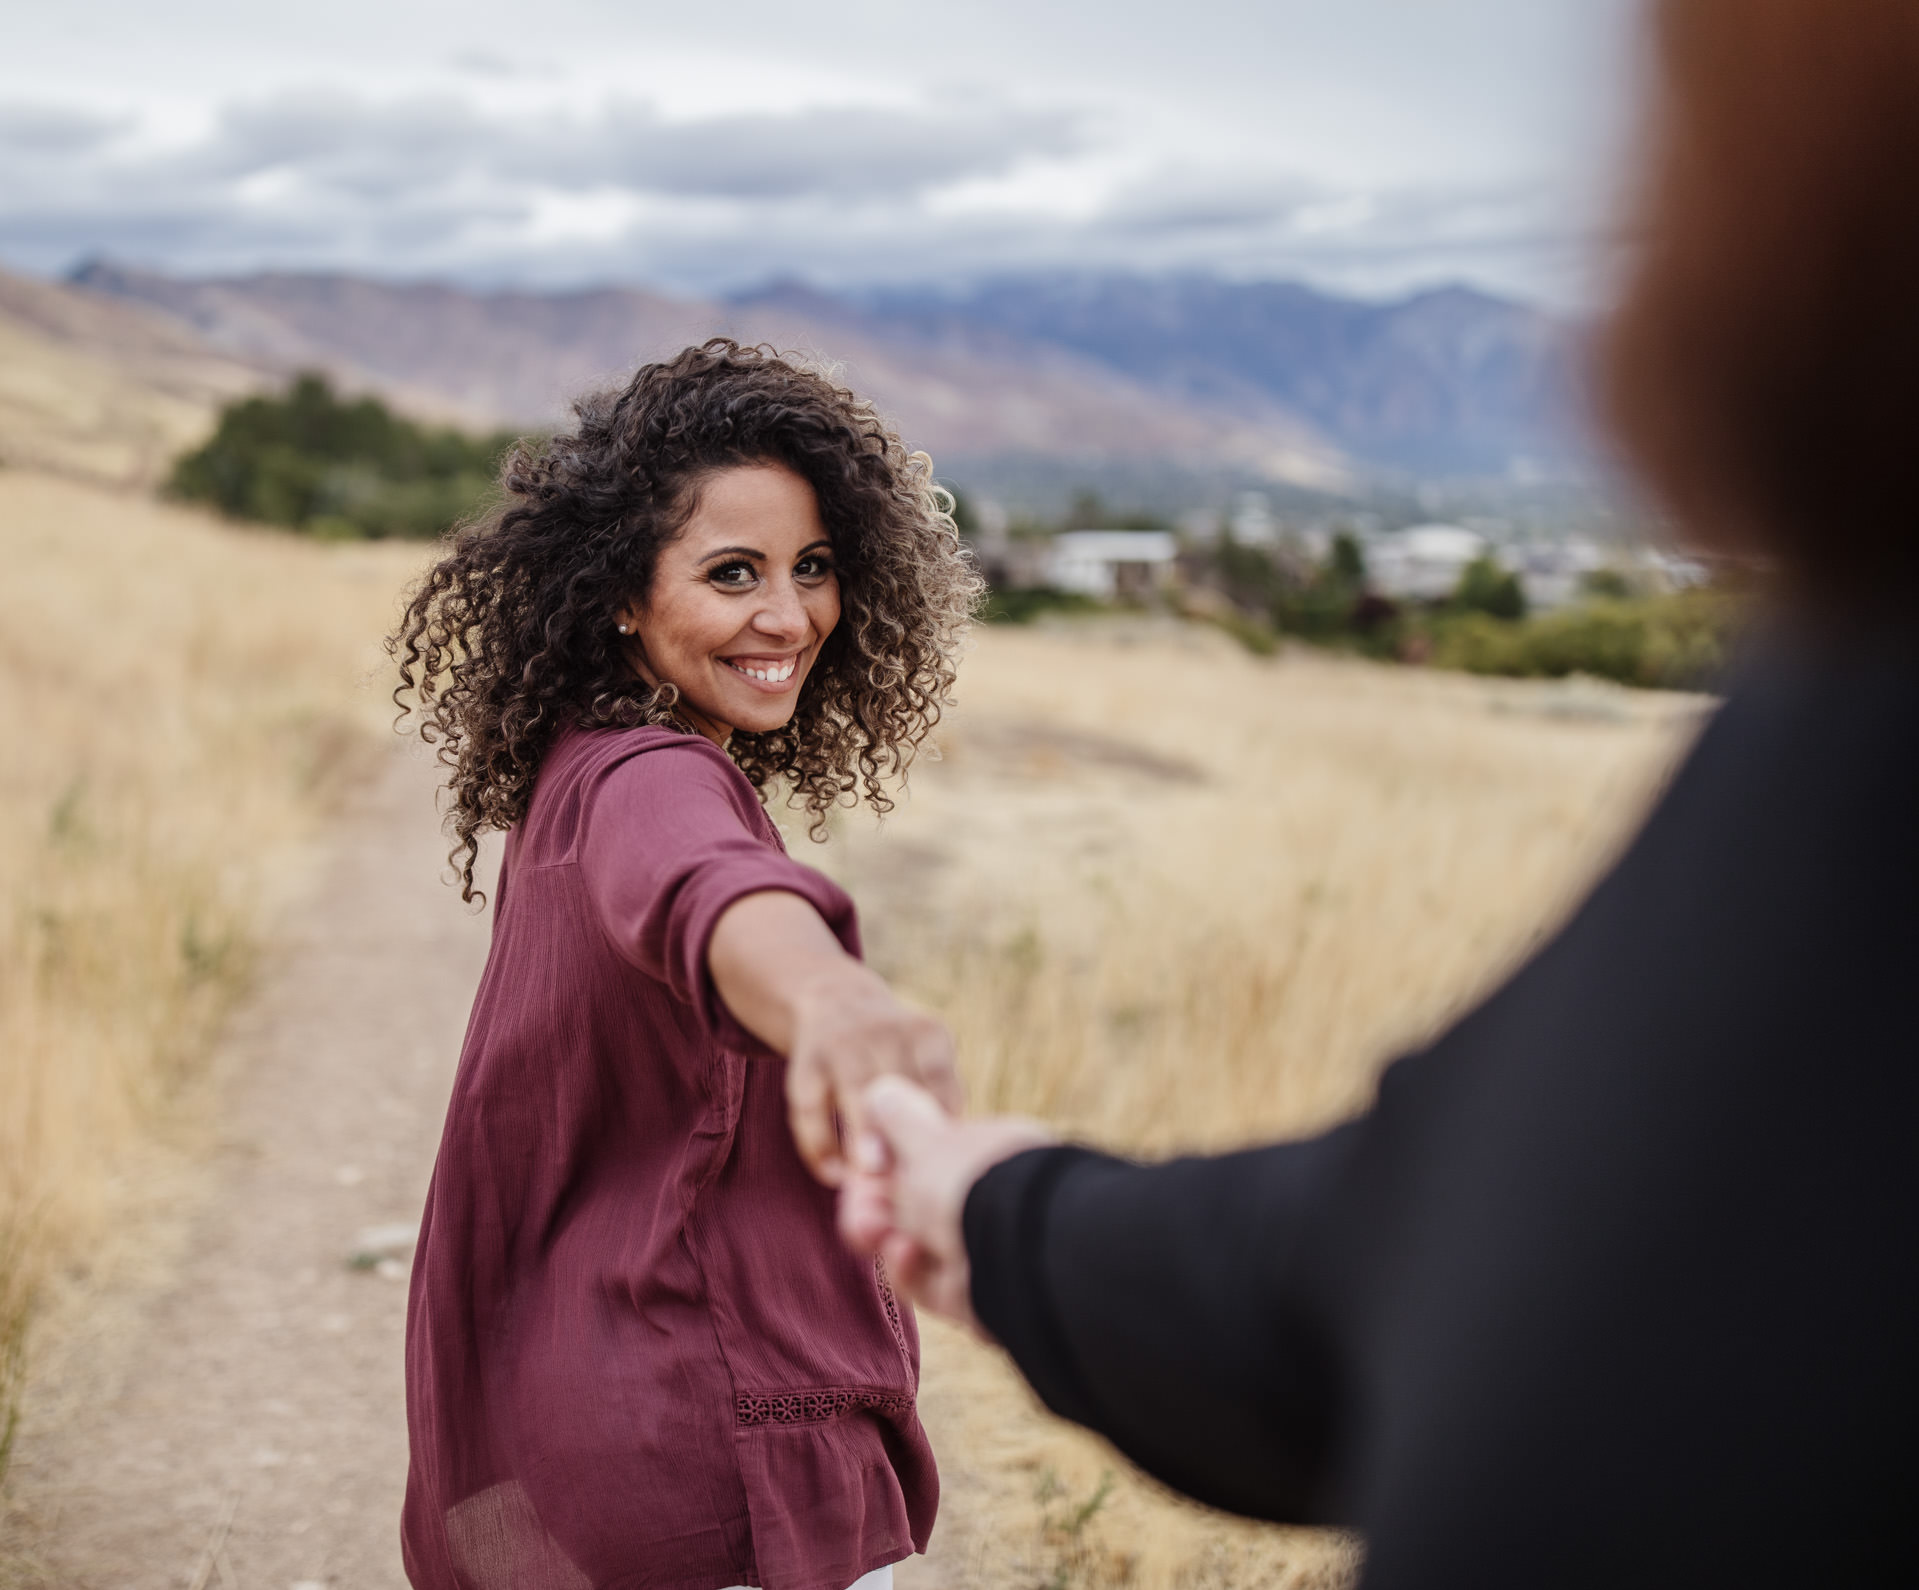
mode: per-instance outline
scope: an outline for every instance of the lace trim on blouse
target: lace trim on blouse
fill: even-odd
[[[741,1394],[736,1397],[736,1423],[742,1426],[820,1422],[837,1418],[855,1410],[869,1410],[898,1417],[911,1414],[915,1402],[911,1394],[857,1387],[852,1388],[825,1388],[785,1394]]]

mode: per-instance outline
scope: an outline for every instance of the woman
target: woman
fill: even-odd
[[[936,722],[977,586],[929,467],[849,393],[768,353],[716,339],[577,405],[578,428],[508,460],[501,507],[457,538],[414,597],[392,646],[451,775],[450,832],[468,898],[481,831],[508,829],[489,956],[460,1063],[413,1269],[406,1354],[412,1463],[402,1530],[407,1570],[418,1590],[584,1590],[591,1586],[837,1590],[890,1584],[890,1563],[926,1545],[937,1478],[914,1408],[918,1340],[880,1272],[837,1245],[828,1187],[841,1171],[835,1119],[871,1076],[898,1072],[957,1102],[947,1032],[899,1002],[861,963],[853,907],[837,886],[787,857],[759,797],[781,785],[821,829],[831,807],[856,796],[884,811],[886,785]]]
[[[1697,537],[1775,565],[1779,610],[1693,754],[1631,848],[1555,941],[1433,1047],[1390,1068],[1369,1114],[1315,1141],[1147,1168],[1047,1142],[1030,1123],[956,1123],[904,1081],[874,1085],[864,1176],[848,1188],[842,1220],[857,1243],[883,1246],[908,1289],[997,1336],[1052,1408],[1104,1432],[1145,1467],[1194,1496],[1259,1517],[1348,1522],[1366,1533],[1370,1588],[1911,1584],[1912,1445],[1919,1390],[1919,544],[1910,466],[1919,328],[1919,9],[1909,0],[1664,0],[1664,87],[1639,273],[1610,335],[1611,392],[1621,435]]]

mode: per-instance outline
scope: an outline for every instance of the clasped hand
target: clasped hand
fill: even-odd
[[[1037,1123],[1017,1119],[959,1120],[962,1101],[952,1035],[941,1021],[899,1000],[880,978],[847,953],[810,902],[792,892],[769,890],[741,897],[720,916],[708,945],[708,962],[717,990],[737,1021],[787,1059],[786,1088],[791,1126],[800,1155],[820,1181],[841,1188],[841,1233],[856,1250],[884,1258],[897,1289],[911,1300],[973,1325],[961,1219],[967,1194],[981,1174],[1004,1158],[1053,1140]]]
[[[863,1097],[873,1080],[886,1076],[910,1078],[954,1112],[963,1105],[951,1032],[938,1019],[899,1000],[878,976],[849,959],[799,993],[785,1080],[789,1115],[799,1154],[827,1185],[840,1185],[846,1174],[842,1143],[856,1141],[863,1130]]]
[[[914,1302],[979,1331],[971,1306],[970,1273],[962,1226],[965,1202],[973,1186],[989,1168],[1018,1153],[1056,1141],[1039,1123],[1019,1118],[956,1119],[931,1093],[895,1075],[872,1083],[861,1098],[862,1129],[853,1141],[852,1168],[841,1188],[839,1217],[842,1236],[855,1251],[881,1256],[895,1288]]]

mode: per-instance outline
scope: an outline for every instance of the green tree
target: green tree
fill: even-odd
[[[1212,551],[1210,561],[1221,591],[1233,604],[1249,611],[1259,611],[1269,608],[1281,595],[1285,586],[1285,578],[1278,564],[1265,548],[1237,542],[1228,528],[1222,535]]]
[[[952,514],[957,528],[962,538],[970,542],[978,539],[979,525],[977,514],[968,495],[957,487],[948,485],[947,489],[953,498]]]
[[[1516,621],[1525,618],[1527,605],[1523,590],[1516,575],[1504,568],[1490,556],[1481,556],[1469,564],[1462,573],[1449,604],[1457,612],[1483,614],[1499,620]]]
[[[1076,494],[1061,524],[1063,530],[1110,528],[1110,517],[1099,493],[1091,489],[1082,489]]]
[[[1739,597],[1711,589],[1631,601],[1601,599],[1548,613],[1524,623],[1499,622],[1481,613],[1460,614],[1439,631],[1432,660],[1441,666],[1490,675],[1562,677],[1578,672],[1646,688],[1710,689],[1719,679],[1747,606]]]
[[[229,516],[335,535],[431,537],[472,509],[489,488],[510,434],[475,437],[450,428],[424,427],[393,413],[374,397],[340,400],[324,376],[309,373],[297,376],[282,395],[244,398],[226,406],[212,438],[177,460],[167,487],[174,496],[207,503]]]
[[[1342,530],[1335,534],[1330,548],[1326,571],[1329,578],[1345,585],[1357,593],[1365,584],[1367,572],[1363,551],[1357,537],[1347,530]]]
[[[1145,530],[1170,530],[1173,526],[1164,515],[1140,508],[1116,510],[1109,506],[1098,491],[1088,488],[1077,492],[1067,510],[1054,527],[1058,531],[1097,529]]]
[[[1271,611],[1272,623],[1280,631],[1322,644],[1345,645],[1378,639],[1373,633],[1377,625],[1358,622],[1365,593],[1366,570],[1362,549],[1353,534],[1343,530],[1334,537],[1325,557],[1304,580],[1296,577],[1283,581],[1274,595]]]
[[[1638,594],[1633,583],[1625,573],[1615,568],[1608,567],[1590,571],[1583,575],[1580,581],[1581,593],[1588,597],[1624,601]]]

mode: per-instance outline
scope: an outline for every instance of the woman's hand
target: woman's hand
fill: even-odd
[[[861,1102],[865,1130],[855,1142],[855,1168],[842,1187],[839,1218],[843,1238],[857,1251],[881,1255],[894,1286],[909,1299],[979,1331],[970,1303],[970,1270],[962,1229],[963,1210],[972,1187],[992,1166],[1023,1151],[1058,1141],[1038,1123],[1020,1118],[954,1119],[931,1094],[900,1079],[875,1081]]]
[[[962,1101],[952,1036],[941,1021],[900,1001],[879,976],[846,953],[813,907],[800,896],[782,891],[747,895],[723,912],[708,943],[708,964],[720,997],[742,1026],[788,1058],[786,1085],[790,1120],[799,1152],[816,1178],[837,1187],[847,1174],[841,1140],[855,1141],[862,1128],[861,1099],[866,1086],[881,1076],[903,1076],[921,1085],[947,1108],[958,1111]]]
[[[798,994],[786,1083],[790,1118],[799,1152],[822,1181],[837,1187],[847,1174],[841,1144],[857,1142],[864,1127],[862,1100],[868,1085],[883,1076],[905,1077],[920,1083],[948,1109],[960,1110],[963,1101],[955,1064],[955,1045],[949,1029],[936,1018],[901,1002],[879,976],[847,956],[842,964],[804,986]]]

